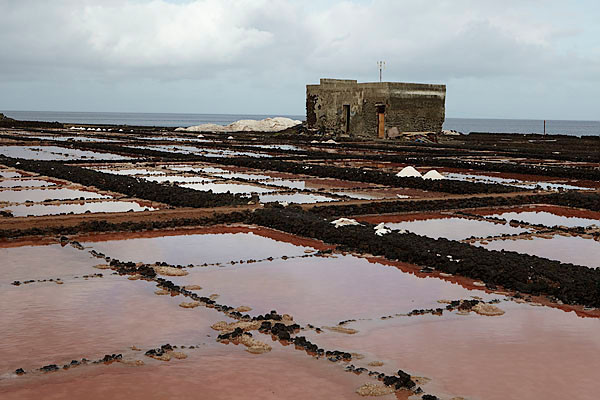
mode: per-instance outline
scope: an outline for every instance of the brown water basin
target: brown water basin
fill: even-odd
[[[487,244],[475,243],[475,245],[482,246],[490,250],[499,250],[514,251],[560,261],[565,263],[569,263],[586,266],[592,268],[600,267],[600,242],[590,239],[575,237],[555,235],[551,238],[534,237],[529,239],[503,240],[495,240],[487,242]]]
[[[148,205],[144,205],[134,201],[101,201],[97,202],[84,202],[80,204],[61,204],[57,205],[35,204],[22,204],[9,206],[1,209],[0,210],[5,211],[10,210],[15,217],[22,216],[35,216],[48,215],[67,214],[99,213],[103,212],[110,213],[135,211],[133,212],[146,211],[152,211],[158,209]]]
[[[7,285],[16,280],[22,281],[32,279],[62,278],[69,276],[101,271],[91,269],[91,267],[100,263],[98,260],[85,251],[78,250],[69,245],[63,246],[56,244],[41,246],[32,246],[28,245],[15,247],[16,243],[4,242],[0,250],[0,285]]]
[[[221,302],[236,307],[242,305],[253,307],[252,315],[267,313],[276,307],[277,311],[293,315],[299,323],[324,324],[335,324],[346,319],[371,318],[410,312],[415,309],[444,307],[436,301],[443,299],[462,299],[478,296],[488,299],[498,298],[498,295],[487,295],[483,290],[469,290],[460,285],[432,277],[422,278],[392,266],[388,266],[357,257],[338,255],[334,258],[315,257],[268,261],[250,264],[238,264],[231,266],[188,269],[189,275],[182,277],[172,277],[173,282],[183,285],[195,284],[202,287],[205,294],[217,293]]]
[[[456,217],[450,217],[439,214],[435,214],[423,213],[425,214],[393,215],[389,216],[387,215],[359,218],[359,220],[375,224],[384,222],[386,226],[392,229],[406,230],[417,234],[435,238],[444,238],[452,240],[462,240],[472,236],[477,237],[499,236],[503,234],[515,234],[527,232],[527,230],[522,228],[513,227],[507,224],[502,224]]]
[[[401,317],[382,321],[360,321],[346,325],[359,331],[353,335],[329,332],[320,335],[310,331],[306,334],[321,346],[366,354],[366,359],[355,363],[361,366],[372,360],[384,361],[385,365],[375,370],[390,373],[400,368],[414,375],[432,378],[425,390],[447,399],[457,395],[470,399],[505,400],[540,399],[553,400],[575,399],[595,400],[600,389],[597,372],[600,367],[600,319],[582,318],[562,310],[504,301],[497,305],[507,313],[501,316],[458,315]]]
[[[355,390],[362,384],[374,381],[366,376],[343,372],[342,368],[323,359],[318,360],[298,351],[272,343],[273,351],[258,355],[247,353],[238,345],[201,346],[197,349],[182,349],[188,356],[186,360],[155,361],[143,356],[145,365],[138,367],[128,367],[118,363],[73,369],[35,377],[24,376],[0,382],[0,393],[5,400],[62,399],[68,397],[96,400],[109,398],[162,400],[166,398],[227,400],[232,399],[340,399],[360,399]],[[384,400],[396,399],[393,395],[378,397]],[[259,339],[264,340],[265,336],[259,334]]]
[[[154,294],[156,287],[154,283],[141,280],[131,281],[123,277],[111,275],[109,270],[103,270],[105,278],[69,279],[60,285],[49,283],[34,283],[18,286],[11,286],[0,291],[0,325],[3,331],[0,346],[0,369],[3,373],[13,371],[17,368],[31,369],[54,363],[61,365],[75,359],[87,358],[92,359],[102,358],[104,354],[122,353],[134,345],[143,349],[153,348],[162,344],[200,344],[204,342],[213,342],[217,334],[209,327],[214,323],[222,320],[231,321],[218,311],[202,307],[187,309],[178,306],[185,298],[181,296],[158,296]],[[89,268],[89,273],[95,273],[101,270]]]
[[[84,198],[89,199],[112,198],[108,195],[104,195],[94,192],[75,189],[63,188],[59,188],[57,189],[35,189],[13,190],[4,190],[0,191],[0,201],[23,203],[27,201],[40,202],[47,200],[68,200]]]
[[[292,236],[283,234],[278,237],[274,231],[243,227],[237,228],[230,228],[224,227],[213,230],[207,230],[163,232],[153,232],[150,237],[141,237],[127,239],[127,235],[116,239],[109,235],[88,236],[81,239],[83,244],[114,258],[124,261],[129,261],[151,263],[159,261],[177,265],[199,265],[253,259],[257,260],[270,257],[293,256],[303,255],[307,251],[315,249],[310,241],[297,244],[291,244]]]

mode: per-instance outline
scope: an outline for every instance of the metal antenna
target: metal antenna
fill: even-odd
[[[385,68],[386,62],[384,61],[378,61],[377,63],[379,70],[379,82],[382,82],[382,72]]]

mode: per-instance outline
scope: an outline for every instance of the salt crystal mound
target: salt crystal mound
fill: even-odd
[[[335,225],[336,229],[337,228],[344,226],[352,226],[361,225],[359,222],[353,219],[345,218],[339,218],[339,219],[332,221],[331,224]]]
[[[444,179],[446,178],[436,170],[429,170],[424,176],[423,174],[423,179],[439,180]]]
[[[411,166],[404,167],[401,171],[396,174],[397,177],[417,177],[421,178],[422,176],[415,168]]]
[[[274,118],[268,118],[261,120],[240,120],[224,126],[215,124],[204,124],[196,126],[192,126],[187,128],[177,128],[176,131],[199,132],[278,132],[301,124],[302,122],[298,120],[294,120],[283,117],[276,117]]]

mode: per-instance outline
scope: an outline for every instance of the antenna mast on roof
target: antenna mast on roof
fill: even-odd
[[[379,82],[382,82],[382,72],[385,68],[386,62],[384,61],[378,61],[377,63],[379,70]]]

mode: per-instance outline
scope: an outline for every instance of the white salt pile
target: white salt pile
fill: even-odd
[[[404,167],[401,171],[396,174],[397,177],[422,177],[422,176],[415,168],[411,166]]]
[[[445,177],[437,171],[435,170],[430,170],[424,175],[423,176],[424,179],[438,180],[445,179]]]
[[[382,222],[375,227],[375,234],[378,236],[383,236],[383,235],[391,233],[391,229],[387,227],[386,228],[383,222]]]
[[[331,224],[334,224],[336,228],[338,228],[342,226],[359,225],[362,225],[356,221],[357,220],[346,218],[339,218],[339,219],[332,221]]]
[[[301,124],[301,121],[282,117],[277,117],[273,118],[268,118],[261,120],[240,120],[224,126],[215,124],[205,124],[183,128],[177,128],[176,131],[201,132],[240,132],[244,131],[249,132],[278,132]]]

